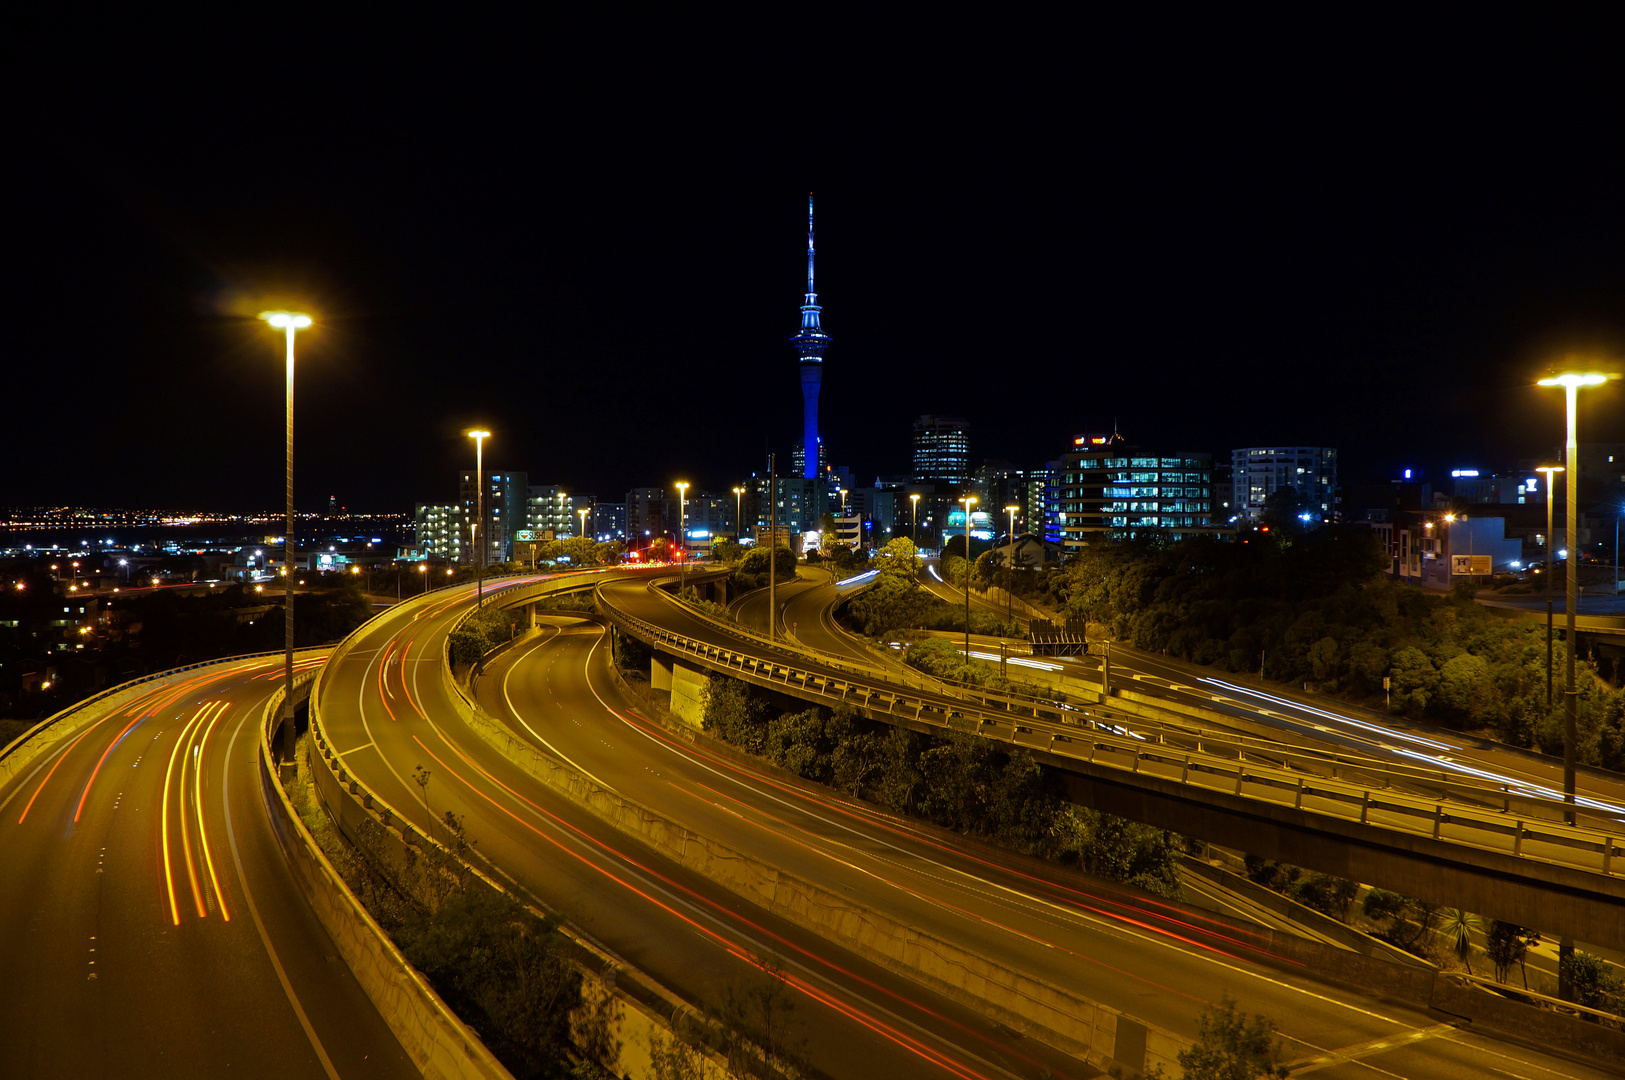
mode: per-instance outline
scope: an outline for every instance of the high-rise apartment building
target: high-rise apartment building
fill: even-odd
[[[484,521],[479,531],[479,543],[484,549],[486,565],[503,563],[513,558],[514,532],[527,527],[528,495],[527,474],[523,472],[487,471],[484,475]],[[468,522],[477,520],[477,483],[475,470],[460,471],[460,500]],[[467,562],[476,562],[475,550],[470,546]]]
[[[570,496],[560,485],[530,485],[527,491],[525,527],[540,539],[564,539],[578,534],[580,520],[574,513],[575,508]]]
[[[427,557],[460,564],[464,562],[465,542],[468,536],[466,520],[459,505],[416,504],[414,518],[416,544],[425,551]]]
[[[968,443],[969,420],[952,417],[927,415],[918,417],[913,426],[913,469],[912,480],[916,483],[933,483],[937,485],[939,494],[957,496],[970,478]]]
[[[646,547],[653,539],[664,536],[675,537],[679,524],[678,499],[668,497],[665,488],[641,487],[629,490],[626,497],[626,527],[629,539],[636,547]]]
[[[1306,510],[1327,521],[1333,520],[1338,512],[1337,450],[1323,447],[1257,447],[1232,450],[1231,457],[1233,494],[1231,514],[1240,521],[1257,521],[1261,516],[1268,498],[1279,490],[1290,489],[1297,491],[1307,505]]]

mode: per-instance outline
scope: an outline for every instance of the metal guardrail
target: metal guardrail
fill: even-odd
[[[651,582],[650,587],[668,604],[720,631],[763,648],[771,649],[792,657],[803,654],[813,657],[825,666],[838,671],[884,679],[886,669],[880,664],[867,665],[856,663],[848,658],[816,648],[761,635],[740,625],[725,622],[681,603]],[[1045,711],[1058,718],[1067,707],[1054,700],[1017,692],[993,691],[921,673],[922,689],[927,681],[935,684],[942,696],[957,698],[976,704],[984,710],[1000,709],[1012,712],[1023,709],[1036,716]],[[625,614],[630,620],[638,617]]]
[[[949,730],[956,718],[973,724],[977,734],[1117,772],[1175,781],[1223,794],[1410,835],[1419,835],[1552,865],[1618,877],[1625,846],[1609,833],[1558,822],[1567,806],[1563,801],[1530,796],[1520,799],[1526,808],[1546,811],[1549,817],[1492,810],[1309,773],[1299,769],[1180,749],[1103,729],[1080,709],[1052,716],[1017,716],[1002,710],[978,709],[968,701],[909,693],[862,671],[862,682],[774,658],[751,655],[669,631],[612,606],[599,588],[594,595],[599,611],[615,625],[650,645],[697,659],[706,666],[812,700],[860,705],[868,710]],[[1525,849],[1535,844],[1566,849],[1586,858],[1571,860],[1553,858]],[[1493,837],[1510,837],[1511,849],[1493,843]],[[1475,837],[1445,836],[1446,827]]]

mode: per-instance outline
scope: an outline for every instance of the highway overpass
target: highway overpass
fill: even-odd
[[[932,734],[961,723],[987,737],[1022,747],[1066,778],[1072,799],[1085,805],[1243,850],[1611,948],[1625,949],[1625,812],[1602,803],[1583,828],[1565,824],[1560,799],[1421,764],[1403,766],[1240,739],[1169,716],[1157,725],[1112,707],[1063,705],[981,693],[950,696],[927,685],[907,687],[888,677],[878,664],[797,649],[700,614],[647,583],[609,582],[597,590],[598,610],[616,629],[648,645],[666,668],[726,674],[780,694],[831,706],[844,701],[873,719]]]

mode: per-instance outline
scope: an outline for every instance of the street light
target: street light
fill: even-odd
[[[1013,574],[1014,560],[1016,551],[1014,533],[1015,514],[1021,508],[1016,504],[1009,504],[1005,509],[1009,517],[1009,531],[1010,553],[1007,559],[1006,568],[1007,614],[1007,622],[1013,622]]]
[[[917,530],[917,511],[920,495],[917,493],[910,495],[912,516],[911,538],[916,549],[918,549]]]
[[[1547,656],[1546,674],[1547,704],[1549,710],[1553,703],[1553,656],[1554,636],[1553,613],[1553,574],[1551,557],[1553,533],[1553,474],[1565,471],[1563,466],[1550,465],[1538,467],[1536,471],[1547,474],[1546,508],[1545,561],[1546,592]]]
[[[973,565],[970,558],[971,508],[978,500],[976,496],[965,496],[960,500],[965,506],[965,554],[966,570],[965,593],[965,655],[967,664],[970,657],[970,582]]]
[[[736,545],[743,535],[742,506],[742,496],[746,489],[742,486],[736,486],[731,489],[736,496],[736,535],[735,539]]]
[[[476,493],[477,499],[476,518],[472,533],[472,538],[476,546],[477,562],[476,566],[477,586],[477,608],[483,605],[483,571],[485,563],[485,552],[479,537],[479,530],[483,522],[483,439],[490,436],[490,432],[482,430],[473,430],[465,433],[476,441]]]
[[[1564,725],[1564,767],[1565,821],[1575,824],[1576,773],[1575,769],[1577,700],[1575,655],[1578,588],[1578,517],[1577,392],[1582,387],[1596,386],[1617,377],[1598,373],[1568,372],[1538,381],[1539,386],[1562,386],[1565,390],[1567,424],[1565,449],[1566,481],[1566,526],[1567,548],[1575,556],[1566,559],[1566,671]]]
[[[294,712],[293,657],[295,624],[292,568],[295,558],[294,503],[294,406],[295,338],[297,331],[311,326],[313,320],[306,314],[284,311],[270,311],[258,315],[273,328],[284,331],[286,348],[285,413],[285,509],[286,515],[284,609],[285,636],[282,762],[286,769],[293,761],[295,731]]]
[[[428,566],[426,562],[419,564],[418,569],[424,576],[423,592],[427,593],[427,576]]]
[[[590,507],[582,507],[577,509],[577,513],[581,519],[580,531],[582,536],[586,538],[586,519],[590,511]]]
[[[686,588],[687,540],[686,521],[686,490],[691,485],[687,482],[676,482],[674,486],[678,489],[680,498],[680,514],[679,529],[681,544],[680,596]]]

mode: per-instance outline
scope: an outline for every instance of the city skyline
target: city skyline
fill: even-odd
[[[909,469],[911,423],[920,414],[963,416],[971,422],[970,458],[1041,468],[1081,432],[1119,427],[1132,442],[1211,453],[1258,445],[1338,446],[1346,482],[1400,468],[1502,467],[1547,454],[1562,439],[1561,403],[1532,383],[1571,352],[1605,360],[1625,357],[1625,215],[1614,192],[1621,138],[1609,117],[1620,76],[1601,61],[1612,24],[1601,15],[1591,34],[1554,20],[1436,55],[1380,40],[1307,60],[1255,45],[1254,67],[1180,51],[1187,65],[1158,89],[1137,83],[1108,110],[1089,104],[1122,70],[1107,65],[1077,85],[1037,64],[995,63],[985,77],[950,77],[927,59],[900,57],[894,73],[930,82],[933,108],[913,111],[906,81],[873,79],[818,94],[821,152],[784,144],[768,120],[811,93],[787,79],[700,131],[673,122],[707,93],[629,112],[645,84],[631,81],[581,113],[545,119],[556,168],[505,136],[527,111],[498,92],[507,76],[475,77],[458,92],[482,107],[466,117],[422,108],[466,73],[416,86],[372,69],[272,91],[207,64],[212,95],[195,97],[190,68],[113,86],[113,73],[63,71],[11,118],[23,214],[14,227],[16,328],[0,504],[274,507],[282,484],[279,341],[251,316],[270,304],[309,306],[319,322],[299,337],[297,504],[406,509],[472,458],[463,430],[489,428],[488,462],[598,494],[681,480],[724,491],[779,453],[783,472],[803,424],[803,398],[784,349],[800,290],[799,198],[818,193],[821,291],[838,296],[817,416],[828,459],[864,483]],[[1582,400],[1587,439],[1625,441],[1619,386]],[[296,146],[282,154],[242,115],[274,100],[301,119]],[[358,127],[339,118],[360,101],[385,101]]]

